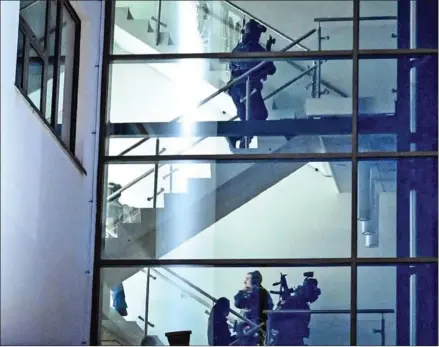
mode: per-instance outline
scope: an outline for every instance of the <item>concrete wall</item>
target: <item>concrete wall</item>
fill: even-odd
[[[96,137],[92,132],[96,130],[98,116],[99,86],[99,53],[101,42],[101,1],[71,1],[81,20],[81,48],[76,155],[88,174],[82,174],[14,85],[19,13],[19,1],[1,1],[1,8],[1,171],[1,203],[2,207],[1,226],[1,343],[8,345],[77,345],[88,342],[92,274],[86,274],[91,268],[93,260],[94,212],[90,200],[94,200]]]
[[[297,171],[226,217],[167,254],[164,259],[237,258],[303,258],[350,257],[350,223],[351,193],[337,193],[332,177],[325,177],[307,165]],[[168,331],[189,329],[193,331],[191,340],[193,344],[206,344],[207,309],[195,300],[182,294],[179,289],[159,278],[151,281],[149,319],[156,327],[148,332],[165,340],[163,333]],[[301,284],[303,271],[314,271],[322,291],[322,296],[312,305],[312,309],[348,309],[350,304],[350,268],[285,268],[267,267],[261,269],[266,287],[271,289],[271,283],[278,280],[279,272],[287,273],[290,285]],[[362,268],[359,277],[359,309],[376,308],[374,309],[395,308],[396,280],[394,268]],[[244,274],[253,268],[200,268],[178,267],[173,270],[215,297],[224,296],[231,299],[243,285]],[[310,345],[349,345],[349,315],[316,315],[312,317]],[[360,245],[359,253],[363,256],[388,256],[395,248],[395,193],[382,193],[380,199],[380,224],[382,232],[380,247],[375,249],[365,249]],[[138,315],[144,315],[145,291],[146,278],[144,273],[139,273],[124,282],[129,310],[128,320],[136,320]],[[379,327],[379,315],[359,315],[359,343],[367,345],[379,344],[379,335],[371,333],[371,329]],[[395,325],[394,314],[386,317],[387,343],[392,344],[395,340]],[[190,291],[209,303],[210,301],[194,291]],[[167,276],[166,271],[160,271]]]

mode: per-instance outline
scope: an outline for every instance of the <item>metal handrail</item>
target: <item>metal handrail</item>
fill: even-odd
[[[191,292],[186,289],[185,288],[166,276],[161,273],[156,269],[150,269],[152,270],[161,278],[167,282],[178,288],[178,289],[186,295],[190,297],[205,307],[211,310],[212,306],[213,305],[210,305],[205,301],[201,299]],[[209,315],[209,311],[206,310],[205,313]],[[231,323],[232,323],[232,320],[228,319]],[[146,273],[144,269],[142,271]]]
[[[242,75],[234,79],[214,93],[197,104],[197,109],[203,105],[218,95],[227,90],[236,83],[242,80],[247,77],[253,72],[262,66],[267,62],[262,62]],[[140,181],[151,174],[155,171],[155,169],[151,169],[139,176],[124,186],[107,197],[107,201],[110,201],[116,196]],[[150,136],[146,136],[119,154],[121,156],[127,153],[133,149],[137,147],[151,138]],[[178,154],[184,153],[187,150],[198,144],[202,141],[208,137],[204,137],[196,141],[188,148],[184,150],[177,153]],[[298,40],[302,40],[316,32],[315,28],[304,35]],[[293,42],[286,46],[284,49],[285,50],[289,49],[299,41]],[[279,88],[278,92],[293,83],[288,82],[281,87],[282,89]],[[170,121],[173,122],[177,121],[184,116],[180,116]],[[264,98],[264,101],[271,97],[275,95],[272,92],[268,97]],[[228,120],[232,121],[238,118],[238,116],[235,116]],[[156,167],[159,168],[165,164],[160,164]],[[167,149],[163,149],[160,153],[161,154]],[[305,74],[300,74],[301,77],[305,76]],[[297,77],[293,78],[296,79]]]
[[[190,287],[198,292],[204,296],[216,303],[217,299],[188,280],[173,271],[168,268],[163,268],[163,269],[177,278],[186,284]],[[257,324],[246,318],[236,311],[232,309],[230,309],[230,313],[240,319],[244,321],[252,327],[256,327],[258,325]]]
[[[279,314],[298,313],[302,313],[307,314],[305,313],[326,314],[350,314],[352,310],[346,309],[338,309],[316,310],[294,309],[289,309],[285,310],[264,310],[264,313],[269,314]],[[356,311],[357,313],[366,314],[382,314],[395,313],[394,309],[362,309]]]
[[[154,173],[155,169],[150,169],[143,174],[139,176],[118,190],[113,193],[109,196],[108,195],[107,201],[111,201],[113,198],[127,189],[128,189],[143,179]],[[269,99],[298,80],[306,75],[311,71],[317,67],[313,66],[292,79],[268,95],[263,98],[263,102]],[[178,155],[183,153],[197,145],[209,137],[207,136],[199,139],[195,141],[189,146],[181,151],[175,153]],[[240,117],[236,115],[227,121],[233,121]],[[163,180],[170,175],[171,174],[163,175]],[[158,168],[160,168],[166,164],[158,164]],[[175,169],[173,172],[177,171],[179,169]]]
[[[199,102],[194,108],[197,109],[216,97],[222,93],[230,89],[234,85],[238,82],[246,78],[251,74],[266,64],[268,62],[264,61],[254,67],[238,77],[233,79],[224,86],[219,89],[215,92],[210,95]],[[312,29],[303,35],[297,40],[293,41],[282,49],[281,52],[287,51],[289,49],[298,44],[302,41],[315,33],[318,29]],[[124,155],[130,151],[146,141],[151,137],[147,136],[136,143],[120,153],[119,156]],[[183,115],[175,118],[169,122],[175,122],[185,117]]]
[[[274,32],[279,36],[291,42],[295,40],[294,39],[277,29],[263,21],[241,8],[235,4],[227,0],[222,0],[227,4],[243,14],[255,20]],[[345,98],[349,96],[344,92],[330,83],[322,79],[321,78],[320,83],[328,89]],[[287,60],[286,62],[293,67],[302,72],[304,72],[305,68],[293,61]],[[296,45],[304,51],[311,51],[311,49],[301,44]]]
[[[316,17],[318,18],[314,18],[314,22],[319,22],[317,23],[326,22],[341,22],[352,21],[355,19],[352,17]],[[359,21],[383,21],[392,20],[396,20],[399,18],[396,16],[368,16],[366,17],[361,17],[360,16]]]

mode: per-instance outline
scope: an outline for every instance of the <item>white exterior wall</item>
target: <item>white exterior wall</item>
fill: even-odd
[[[94,212],[90,200],[94,200],[95,184],[96,136],[92,132],[96,130],[98,116],[100,68],[95,66],[98,62],[101,32],[101,1],[71,1],[81,20],[81,48],[76,152],[78,158],[87,172],[86,176],[75,166],[70,158],[14,85],[19,17],[19,1],[1,1],[1,211],[1,344],[12,345],[76,345],[88,343],[92,273],[88,274],[93,264]]]

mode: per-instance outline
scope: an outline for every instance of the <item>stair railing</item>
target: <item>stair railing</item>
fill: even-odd
[[[311,72],[316,69],[316,66],[312,66],[278,88],[263,98],[264,102],[276,95],[280,92],[299,80]],[[121,193],[155,172],[155,168],[147,171],[143,174],[137,177],[124,186],[114,193],[107,197],[107,201],[111,201],[116,195]],[[181,151],[177,152],[176,155],[184,153],[208,138],[207,136],[199,139],[195,141],[189,146]],[[161,179],[165,179],[169,177],[172,179],[173,174],[178,171],[178,167],[170,171],[171,172],[164,175]],[[158,195],[164,192],[163,187],[154,194]],[[233,121],[239,118],[237,115],[227,121]],[[157,167],[159,169],[167,164],[158,164]],[[150,201],[155,197],[154,196],[148,197],[148,201]],[[163,149],[159,154],[163,153],[167,150]],[[246,97],[241,100],[241,102],[246,101]],[[140,140],[144,142],[149,138],[144,139]]]
[[[272,315],[305,314],[351,314],[351,310],[347,309],[339,309],[317,310],[293,309],[289,309],[285,310],[267,310],[263,311],[268,315],[267,325],[266,346],[270,345],[271,320]],[[357,310],[357,314],[380,314],[381,316],[379,329],[372,329],[372,334],[380,334],[381,346],[386,345],[386,333],[385,318],[385,314],[394,314],[396,310],[392,309],[361,309]]]
[[[151,269],[156,275],[170,284],[176,287],[185,295],[193,299],[208,309],[210,309],[203,312],[208,315],[209,315],[212,307],[209,303],[203,300],[188,290],[186,289],[181,285],[164,275],[156,269]],[[228,318],[229,326],[229,327],[233,327],[234,320]],[[146,272],[147,271],[143,270],[142,271],[146,273]],[[155,277],[151,276],[155,279],[157,278]]]
[[[234,85],[238,82],[243,80],[267,63],[263,61],[245,73],[240,76],[235,78],[230,81],[224,86],[219,89],[218,90],[202,100],[196,105],[195,105],[194,109],[197,109],[204,105],[219,95],[228,90]],[[292,42],[283,48],[280,52],[284,52],[288,50],[307,38],[314,34],[318,30],[312,29],[303,35],[298,39]],[[119,156],[124,155],[140,145],[146,141],[151,137],[146,136],[125,150],[120,153]],[[175,118],[170,121],[172,122],[176,122],[184,118],[184,115]]]
[[[162,269],[166,271],[199,293],[204,296],[216,303],[217,299],[205,291],[188,280],[180,275],[173,271],[168,268],[164,268]],[[241,320],[244,321],[252,327],[256,327],[257,325],[255,323],[243,316],[238,312],[232,309],[230,309],[230,313]]]
[[[288,87],[302,78],[315,69],[316,69],[316,66],[312,66],[300,74],[284,84],[268,95],[263,98],[264,102],[276,95],[281,91]],[[134,179],[114,193],[107,197],[107,201],[110,201],[116,196],[150,175],[155,172],[155,169],[150,169],[143,174]],[[203,141],[209,137],[205,136],[195,141],[189,146],[182,150],[176,153],[177,155],[182,154],[189,150]],[[170,177],[172,177],[173,173],[177,172],[179,168],[175,168],[169,173],[165,174],[162,178],[163,179]],[[237,115],[227,121],[233,121],[239,118]],[[157,164],[159,169],[167,164]],[[164,192],[163,188],[156,193],[159,194]],[[164,153],[167,149],[163,149],[160,154]],[[144,139],[140,140],[144,142],[149,138]],[[149,201],[154,197],[148,197]],[[245,97],[242,101],[246,100]]]
[[[232,80],[223,87],[198,103],[195,108],[199,108],[220,94],[226,91],[238,82],[243,80],[267,63],[263,61],[242,75]],[[146,177],[155,172],[155,168],[147,171],[107,197],[107,201],[111,201],[116,196],[145,178]],[[276,93],[272,93],[268,96],[264,98],[264,101],[272,97],[307,74],[304,70],[300,75],[295,77],[290,81],[286,83],[277,89]],[[316,29],[312,29],[297,40],[287,45],[282,51],[285,51],[296,45],[299,42],[312,35],[316,32]],[[136,148],[151,138],[150,136],[145,136],[145,137],[120,153],[119,156],[124,155]],[[177,153],[178,154],[184,153],[208,137],[203,137],[192,144],[187,148]],[[173,119],[171,122],[178,121],[185,116],[180,116]],[[238,116],[234,116],[228,120],[232,121],[238,118]],[[166,164],[158,164],[157,169],[161,167]],[[313,67],[305,71],[310,71],[316,67]],[[160,154],[164,152],[163,149]]]
[[[321,73],[317,71],[322,69],[320,67],[323,62],[321,61],[313,61],[313,67],[315,68],[314,73],[312,77],[312,81],[313,91],[312,95],[314,98],[321,85],[325,86],[329,90],[333,91],[340,96],[345,98],[349,96],[344,92],[330,83],[321,78]],[[294,42],[294,39],[286,34],[277,29],[265,22],[261,20],[235,4],[228,0],[223,0],[223,2],[237,11],[246,16],[253,19],[266,27],[275,33],[280,37],[290,42]],[[293,61],[287,60],[286,62],[298,70],[302,72],[306,70],[303,66]],[[317,28],[318,40],[318,50],[322,49],[321,48],[321,40],[322,42],[321,30],[319,33],[319,28]],[[311,49],[302,44],[298,44],[297,46],[304,51],[311,51]]]

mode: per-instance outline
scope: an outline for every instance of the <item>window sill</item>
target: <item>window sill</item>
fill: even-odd
[[[74,165],[83,175],[87,175],[87,171],[79,160],[69,149],[61,139],[55,132],[50,125],[30,99],[20,88],[15,85],[16,91],[24,98],[31,108],[33,112],[37,114],[37,115],[40,120],[50,132],[50,133],[54,138],[58,144],[67,155]]]

